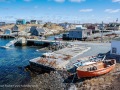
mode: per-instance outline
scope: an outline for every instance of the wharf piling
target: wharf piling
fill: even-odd
[[[38,39],[39,40],[33,39],[27,39],[27,46],[45,46],[46,47],[53,44],[54,43],[59,41],[46,40]]]
[[[58,41],[45,40],[37,39],[27,39],[23,38],[22,40],[21,38],[21,41],[16,43],[15,45],[18,46],[24,45],[29,46],[42,46],[46,47],[53,44],[54,43]]]
[[[15,38],[15,36],[13,35],[6,34],[2,34],[1,36],[0,34],[0,38],[8,39],[9,38]]]

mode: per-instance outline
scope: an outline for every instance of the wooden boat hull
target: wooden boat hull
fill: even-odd
[[[77,69],[77,74],[78,78],[91,77],[99,76],[105,74],[109,72],[115,68],[115,64],[112,65],[105,68],[101,68],[97,70],[91,71],[84,71]]]

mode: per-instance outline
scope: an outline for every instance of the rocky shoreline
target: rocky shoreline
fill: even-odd
[[[80,90],[84,90],[82,89],[87,90],[95,90],[97,88],[99,90],[119,90],[120,88],[120,84],[119,86],[120,81],[119,76],[120,78],[120,64],[118,63],[117,62],[115,69],[109,73],[98,77],[88,79],[84,81],[82,87],[78,88]]]
[[[71,87],[71,90],[76,90],[74,89],[83,90],[96,90],[97,87],[97,90],[119,90],[120,88],[120,84],[119,86],[120,81],[119,76],[120,78],[120,65],[118,62],[115,69],[109,73],[98,77],[83,79],[78,80],[76,76],[74,79],[74,81],[73,79],[74,75],[71,74],[65,70],[61,71],[61,70],[56,71],[52,71],[49,73],[45,73],[36,75],[33,77],[32,78],[27,84],[28,85],[36,85],[36,87],[26,87],[20,89],[22,90],[29,90],[27,89],[32,90],[70,90]],[[73,83],[71,82],[73,81]]]
[[[68,90],[66,89],[70,87],[64,83],[63,84],[64,80],[65,76],[64,78],[62,74],[61,76],[62,71],[51,71],[50,73],[46,73],[35,75],[34,76],[27,85],[32,85],[30,86],[36,85],[36,87],[24,87],[20,89],[23,90],[29,90],[27,89],[32,90]],[[32,75],[33,77],[33,72]]]

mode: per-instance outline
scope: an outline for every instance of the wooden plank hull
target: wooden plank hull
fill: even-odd
[[[105,68],[101,68],[97,70],[91,71],[84,71],[83,69],[83,71],[79,69],[77,69],[77,74],[78,78],[91,77],[99,76],[105,74],[109,72],[115,68],[115,64],[112,65]]]

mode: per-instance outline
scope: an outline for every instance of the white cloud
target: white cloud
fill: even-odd
[[[120,12],[120,9],[113,9],[115,10],[111,9],[106,9],[105,12],[112,13],[116,13]]]
[[[86,0],[84,0],[68,0],[71,2],[82,2]]]
[[[112,2],[119,2],[120,4],[120,0],[112,0]]]
[[[81,9],[80,12],[92,12],[94,10],[92,9]]]
[[[55,0],[53,1],[61,3],[65,1],[66,0]]]
[[[32,0],[23,0],[26,2],[30,2]]]

